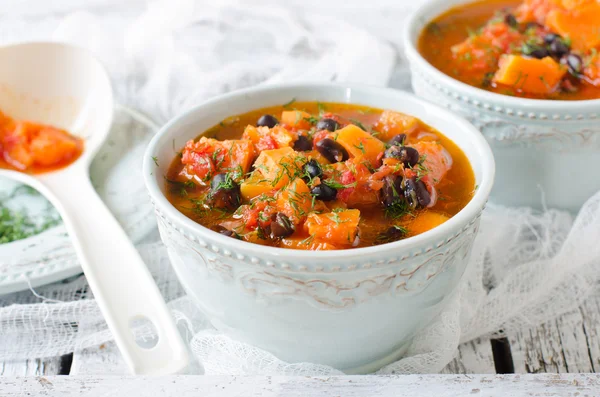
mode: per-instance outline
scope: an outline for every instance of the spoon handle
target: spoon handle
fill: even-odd
[[[186,367],[189,362],[188,351],[176,327],[169,311],[151,275],[137,251],[122,228],[99,197],[92,185],[86,169],[79,167],[69,167],[57,172],[43,175],[39,178],[43,187],[39,187],[60,213],[71,238],[89,285],[120,350],[129,367],[134,374],[162,375],[175,373]],[[133,336],[131,328],[132,324],[141,320],[149,320],[157,331],[158,341],[154,347],[148,348],[139,346]]]

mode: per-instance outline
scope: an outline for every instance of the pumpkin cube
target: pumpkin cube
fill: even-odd
[[[336,141],[344,147],[352,157],[364,157],[371,165],[376,166],[380,155],[385,149],[385,144],[374,136],[358,127],[356,125],[350,124],[336,132]]]
[[[402,133],[409,133],[418,127],[419,121],[416,117],[393,111],[385,110],[382,113],[377,123],[372,127],[378,132],[377,137],[385,141],[389,141],[395,136]]]
[[[493,81],[499,84],[510,86],[528,93],[541,94],[547,94],[554,91],[566,72],[565,68],[550,57],[546,57],[542,59],[530,58],[517,55],[504,55],[500,58],[498,71],[494,75]]]
[[[319,214],[311,213],[306,220],[305,227],[309,236],[314,236],[315,240],[325,241],[337,247],[351,246],[355,241],[358,231],[358,224],[360,220],[360,211],[356,209],[349,209]]]

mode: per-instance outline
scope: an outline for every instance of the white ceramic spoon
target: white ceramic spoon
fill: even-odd
[[[189,361],[188,352],[152,276],[126,234],[96,193],[89,178],[90,163],[108,135],[113,113],[113,100],[110,80],[101,64],[82,49],[58,43],[27,43],[0,48],[0,110],[13,117],[55,125],[85,139],[84,153],[76,162],[61,170],[32,176],[17,172],[0,169],[1,174],[30,185],[46,196],[59,212],[70,235],[88,282],[119,348],[131,370],[136,374],[167,374],[174,373],[186,367]],[[158,342],[151,349],[138,346],[131,331],[132,324],[144,319],[149,320],[157,330]]]

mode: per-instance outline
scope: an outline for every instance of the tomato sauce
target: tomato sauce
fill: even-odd
[[[5,115],[0,112],[0,168],[6,168],[29,173],[40,173],[55,170],[66,166],[77,160],[83,151],[83,140],[71,135],[66,131],[47,125],[27,121],[15,120]]]
[[[484,0],[452,8],[429,23],[421,34],[418,44],[419,51],[428,62],[447,75],[472,86],[499,94],[536,99],[567,100],[587,100],[600,98],[600,56],[598,52],[600,45],[600,4],[593,0]]]
[[[165,178],[167,197],[174,206],[191,219],[226,236],[264,245],[305,250],[328,250],[370,246],[398,240],[419,234],[439,225],[460,211],[471,199],[476,187],[473,171],[466,156],[452,141],[418,119],[401,113],[348,104],[304,102],[261,109],[227,119],[188,142],[172,163]]]

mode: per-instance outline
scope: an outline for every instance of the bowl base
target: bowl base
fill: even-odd
[[[411,342],[410,340],[400,345],[399,348],[388,354],[370,363],[362,365],[357,367],[351,368],[347,368],[339,369],[343,372],[348,375],[356,375],[371,374],[377,371],[383,367],[400,359],[404,355],[405,355]]]

